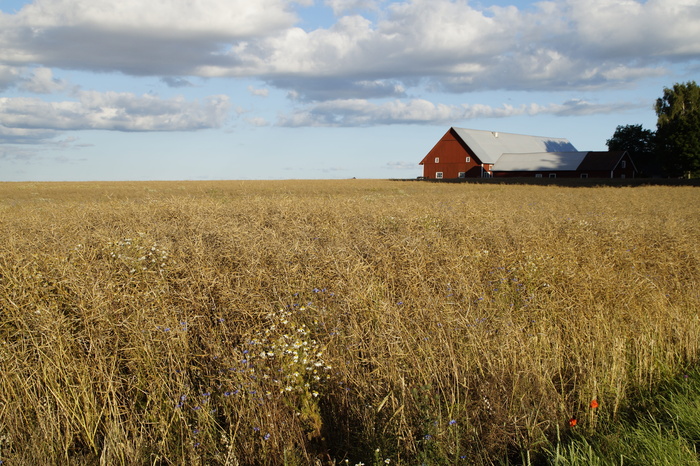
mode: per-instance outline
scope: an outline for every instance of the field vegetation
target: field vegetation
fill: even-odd
[[[4,464],[224,464],[495,464],[545,461],[558,448],[554,459],[571,462],[592,450],[581,439],[624,417],[632,405],[664,381],[680,378],[699,360],[700,341],[700,191],[693,187],[570,187],[345,180],[341,181],[88,183],[0,183],[0,460]]]

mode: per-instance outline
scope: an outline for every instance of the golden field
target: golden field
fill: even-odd
[[[344,180],[340,181],[82,183],[0,183],[0,459],[4,464],[386,464],[485,464],[517,461],[523,451],[533,453],[573,428],[592,431],[657,382],[697,363],[700,347],[700,191],[693,187],[568,187]]]

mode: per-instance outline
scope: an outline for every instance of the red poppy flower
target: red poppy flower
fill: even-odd
[[[593,410],[594,409],[599,407],[599,404],[596,399],[593,399],[590,404],[590,406]]]
[[[571,427],[575,427],[577,424],[577,419],[575,418],[571,418],[569,421],[569,426]]]

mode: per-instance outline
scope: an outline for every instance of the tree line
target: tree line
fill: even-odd
[[[657,99],[654,107],[657,117],[656,131],[643,128],[641,124],[634,125],[617,126],[614,135],[606,141],[609,151],[628,151],[633,158],[642,176],[693,177],[700,177],[700,88],[694,80],[686,83],[675,83],[672,88],[664,88],[663,96]]]

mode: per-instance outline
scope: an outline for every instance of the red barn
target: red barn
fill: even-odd
[[[567,139],[522,135],[451,127],[420,163],[424,168],[424,177],[428,179],[448,179],[494,177],[521,177],[632,178],[636,175],[636,169],[628,153],[624,152],[579,152]]]

